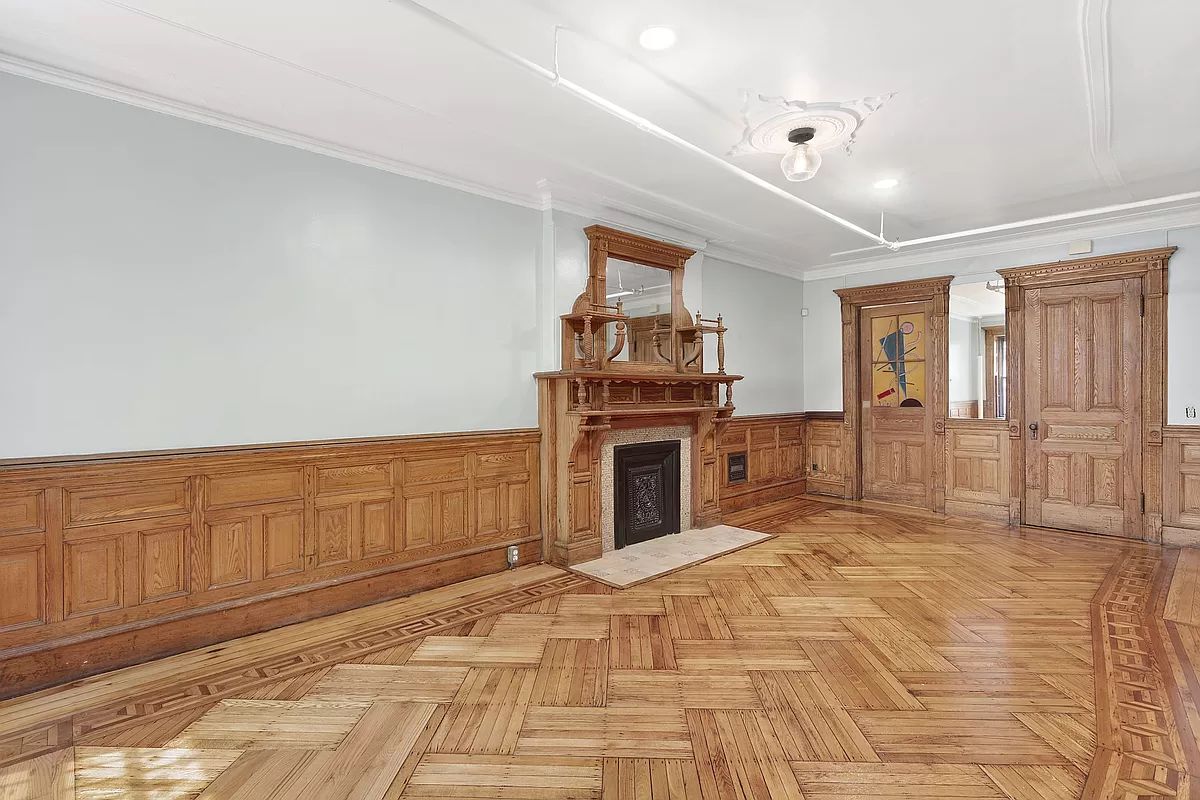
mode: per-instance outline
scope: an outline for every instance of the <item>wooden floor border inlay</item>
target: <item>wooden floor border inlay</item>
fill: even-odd
[[[500,591],[460,604],[362,631],[346,637],[316,641],[303,653],[291,653],[229,667],[183,685],[175,684],[138,698],[79,711],[74,714],[0,740],[0,768],[71,745],[79,737],[100,732],[111,732],[216,701],[279,680],[304,674],[395,646],[491,615],[508,611],[590,583],[581,576],[565,573],[536,583]]]
[[[623,592],[541,564],[264,633],[0,703],[0,793],[57,776],[79,779],[80,798],[191,779],[202,798],[338,800],[459,796],[600,800],[702,797],[723,800],[970,797],[1013,800],[1146,800],[1200,796],[1200,584],[1200,558],[1177,550],[1133,542],[802,496],[730,514],[726,522],[770,531],[774,539]],[[347,776],[371,782],[372,792],[331,791],[329,781]]]
[[[1162,670],[1161,642],[1156,642],[1152,617],[1155,593],[1163,592],[1170,579],[1172,561],[1134,553],[1120,559],[1096,594],[1091,610],[1096,667],[1097,747],[1083,795],[1084,799],[1190,797],[1192,786],[1176,725]]]

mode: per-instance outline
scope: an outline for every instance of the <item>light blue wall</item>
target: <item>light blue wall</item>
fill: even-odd
[[[803,304],[803,286],[799,281],[763,271],[727,263],[710,257],[704,260],[702,313],[707,319],[722,314],[729,331],[726,337],[726,370],[746,377],[734,386],[734,399],[738,415],[796,412],[803,409],[804,350],[801,311]],[[716,371],[716,354],[706,351],[705,362],[706,371]]]
[[[535,284],[540,236],[539,212],[0,73],[0,443],[0,458],[535,426],[538,325]]]
[[[957,282],[970,283],[998,279],[997,269],[1038,264],[1073,258],[1064,244],[1014,252],[936,262],[920,266],[873,271],[829,279],[809,281],[804,284],[804,301],[810,312],[805,321],[805,410],[841,410],[841,331],[840,308],[834,289],[954,274]],[[1200,406],[1200,357],[1196,356],[1200,333],[1200,226],[1094,239],[1094,254],[1102,255],[1169,246],[1179,247],[1169,264],[1168,337],[1168,422],[1172,424],[1197,424],[1184,416],[1187,405]]]

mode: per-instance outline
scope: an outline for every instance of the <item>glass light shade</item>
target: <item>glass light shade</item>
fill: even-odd
[[[639,41],[642,47],[649,50],[664,50],[670,48],[676,42],[676,34],[671,28],[663,26],[652,26],[647,28],[640,34]]]
[[[807,143],[800,143],[792,147],[783,157],[781,163],[781,168],[784,175],[789,181],[804,181],[812,178],[818,170],[822,162],[820,154]]]

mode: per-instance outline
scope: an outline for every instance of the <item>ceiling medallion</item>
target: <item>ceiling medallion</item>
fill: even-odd
[[[743,89],[743,119],[745,127],[742,139],[729,152],[730,157],[758,153],[786,154],[781,168],[790,180],[805,180],[812,177],[821,161],[818,153],[840,147],[849,155],[865,119],[880,108],[894,93],[841,103],[792,101],[781,97],[767,97]],[[812,168],[796,170],[795,162],[806,163]]]

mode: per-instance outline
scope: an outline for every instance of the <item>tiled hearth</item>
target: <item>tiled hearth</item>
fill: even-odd
[[[627,588],[664,574],[678,570],[774,537],[772,535],[725,525],[718,525],[704,530],[690,530],[631,545],[619,550],[607,551],[602,558],[577,565],[572,570],[617,588]]]

